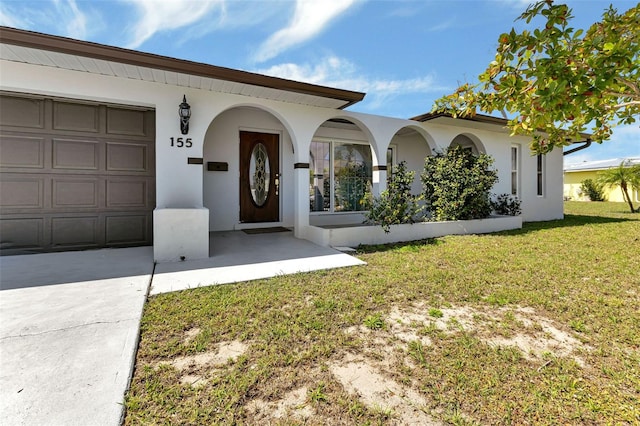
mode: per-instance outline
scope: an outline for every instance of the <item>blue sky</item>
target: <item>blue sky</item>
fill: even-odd
[[[24,0],[1,0],[0,5],[0,24],[132,49],[318,84],[366,92],[365,100],[349,108],[355,111],[406,118],[428,112],[437,98],[452,91],[461,83],[474,81],[493,58],[500,33],[523,27],[523,23],[514,21],[530,2],[519,0],[297,0]],[[567,163],[627,156],[640,156],[640,127],[636,125],[616,128],[612,140],[567,157]],[[598,20],[610,2],[601,0],[568,0],[574,14],[573,27],[584,28]],[[636,5],[635,1],[619,0],[611,3],[621,11]]]

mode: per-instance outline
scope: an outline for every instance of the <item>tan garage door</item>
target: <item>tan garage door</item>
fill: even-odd
[[[151,110],[3,93],[0,97],[0,253],[7,254],[107,247],[152,245],[152,212],[155,205],[155,113]]]

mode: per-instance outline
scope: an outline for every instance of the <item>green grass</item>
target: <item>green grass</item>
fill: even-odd
[[[369,406],[347,392],[331,373],[329,365],[349,353],[363,356],[385,365],[387,377],[420,393],[427,405],[421,408],[438,420],[452,424],[638,424],[640,418],[640,214],[627,214],[625,204],[566,202],[564,220],[527,224],[520,230],[477,236],[453,236],[407,244],[360,248],[358,255],[368,266],[296,275],[233,285],[216,286],[150,297],[144,312],[136,369],[126,401],[126,424],[301,424],[293,416],[264,420],[250,408],[252,401],[276,402],[293,390],[307,388],[304,404],[314,411],[305,424],[395,424],[394,413],[383,407]],[[543,324],[525,324],[517,318],[517,309],[527,307],[583,344],[576,354],[560,355],[551,351],[536,359],[512,347],[487,344],[489,337],[540,332]],[[193,367],[206,381],[200,386],[181,384],[179,370],[157,362],[214,350],[219,343],[238,340],[248,345],[248,350],[238,358],[215,368]],[[424,306],[425,324],[414,324],[431,343],[394,341],[394,346],[381,346],[376,342],[396,324],[388,317],[393,308],[407,309]],[[482,313],[473,319],[488,324],[484,330],[468,329],[451,320],[445,332],[434,325],[450,307],[466,307]],[[201,332],[191,340],[185,340],[185,331],[196,328]],[[359,334],[348,331],[355,328],[369,330]]]

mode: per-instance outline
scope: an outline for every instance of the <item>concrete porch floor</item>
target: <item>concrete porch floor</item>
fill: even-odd
[[[206,259],[171,263],[161,263],[156,265],[150,291],[151,295],[205,286],[261,279],[282,275],[351,266],[362,265],[366,263],[332,248],[320,246],[305,240],[295,238],[292,231],[255,234],[247,234],[241,231],[210,232],[210,257]]]

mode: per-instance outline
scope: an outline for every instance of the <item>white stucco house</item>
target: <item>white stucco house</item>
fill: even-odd
[[[331,245],[321,232],[326,226],[362,224],[362,207],[357,201],[362,187],[372,184],[374,195],[384,189],[390,165],[405,160],[411,169],[421,172],[425,156],[456,143],[493,156],[500,179],[492,192],[515,194],[521,199],[524,222],[563,218],[562,152],[558,150],[544,156],[531,156],[526,137],[510,137],[503,119],[480,115],[470,119],[456,119],[440,114],[427,114],[407,120],[348,111],[348,107],[362,100],[365,93],[331,88],[49,35],[3,27],[0,31],[0,186],[0,248],[6,253],[153,244],[156,261],[165,261],[208,257],[209,232],[280,226],[292,229],[296,237]],[[184,99],[190,106],[188,133],[183,134],[177,110]],[[415,190],[420,192],[420,181],[416,179]]]

